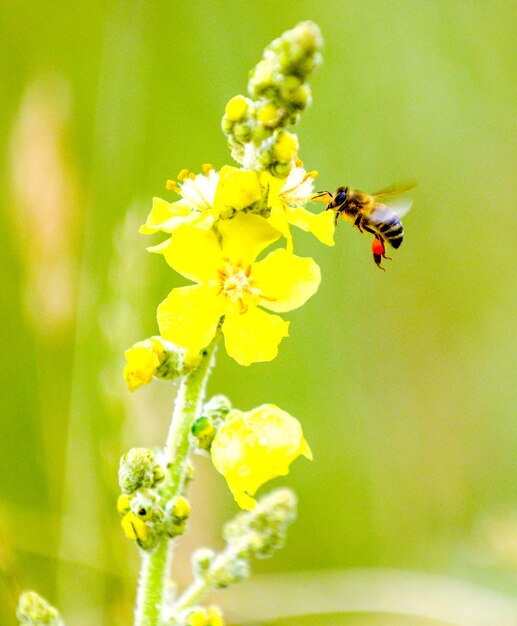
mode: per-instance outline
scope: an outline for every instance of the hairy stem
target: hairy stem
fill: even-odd
[[[167,466],[167,472],[161,491],[166,502],[184,491],[189,451],[189,435],[193,422],[199,414],[204,400],[206,385],[212,362],[215,349],[215,340],[203,352],[201,363],[194,371],[183,378],[176,399],[170,428],[165,448],[165,454]],[[173,540],[162,536],[156,549],[151,554],[144,554],[141,568],[135,613],[135,626],[158,626],[166,600],[169,574],[172,560]]]

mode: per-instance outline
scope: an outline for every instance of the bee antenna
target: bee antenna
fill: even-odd
[[[320,191],[315,194],[311,196],[311,200],[316,200],[316,199],[324,197],[324,196],[328,196],[332,197],[332,193],[328,191]]]

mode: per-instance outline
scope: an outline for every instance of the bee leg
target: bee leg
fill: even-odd
[[[358,228],[361,233],[363,232],[362,222],[362,218],[359,214],[359,216],[357,216],[354,222],[354,226]]]
[[[377,234],[376,234],[372,242],[372,247],[373,259],[375,263],[381,270],[386,271],[381,265],[382,258],[389,258],[385,254],[385,247],[383,239]]]
[[[373,259],[378,268],[382,270],[382,271],[386,271],[384,267],[382,267],[381,262],[383,257],[380,255],[374,253],[373,255]]]

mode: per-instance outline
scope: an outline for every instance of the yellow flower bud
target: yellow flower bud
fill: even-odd
[[[237,95],[230,99],[226,106],[225,110],[225,114],[228,119],[233,122],[237,122],[242,120],[246,115],[249,106],[247,98],[241,95]]]
[[[125,351],[125,355],[127,362],[123,374],[129,390],[132,392],[151,381],[157,370],[164,361],[166,357],[166,353],[161,343],[157,339],[152,338],[139,342],[135,343],[132,347]]]
[[[200,609],[195,609],[190,612],[187,618],[186,626],[209,626],[207,619],[207,615],[204,609],[198,608]]]
[[[225,626],[224,618],[220,610],[216,607],[208,607],[207,614],[209,626]]]
[[[186,498],[182,496],[177,496],[172,500],[170,508],[171,514],[174,520],[179,522],[186,520],[190,516],[191,508],[190,502]]]
[[[145,542],[149,535],[149,528],[146,523],[133,513],[129,511],[120,522],[126,537],[132,541],[137,541],[138,539]]]
[[[293,417],[275,405],[263,405],[249,412],[231,411],[226,422],[220,427],[212,444],[211,453],[213,462],[217,470],[225,477],[237,503],[244,509],[253,509],[256,504],[253,496],[261,485],[275,477],[288,474],[290,465],[300,454],[311,460],[312,455],[308,445],[304,439],[300,423]]]
[[[280,119],[281,119],[282,111],[277,108],[273,102],[268,102],[259,110],[258,115],[259,122],[264,126],[273,127],[277,126]]]
[[[273,148],[273,153],[277,160],[283,163],[287,163],[296,157],[299,148],[297,136],[287,131],[283,131],[278,135]]]
[[[117,511],[122,515],[124,515],[129,512],[130,508],[130,501],[131,499],[128,494],[127,494],[122,493],[119,497],[117,501]]]

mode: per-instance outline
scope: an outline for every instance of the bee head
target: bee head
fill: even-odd
[[[335,193],[329,206],[329,208],[338,208],[342,206],[347,202],[349,194],[349,187],[338,187]]]

